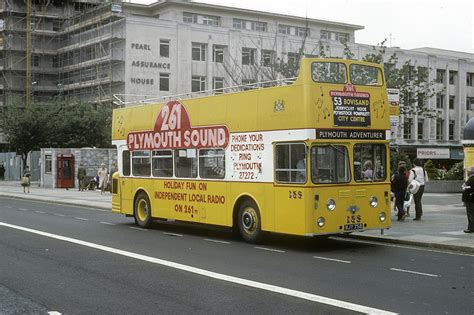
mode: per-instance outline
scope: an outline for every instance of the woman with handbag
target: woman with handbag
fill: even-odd
[[[400,166],[398,170],[394,175],[391,182],[391,189],[395,196],[395,205],[398,211],[398,221],[404,221],[406,215],[404,209],[404,202],[405,196],[407,189],[408,184],[408,180],[405,175],[406,169],[404,166]]]
[[[465,203],[468,221],[468,227],[463,231],[466,233],[474,233],[474,167],[469,167],[467,171],[468,178],[462,187],[463,189],[462,197],[462,201]]]
[[[30,184],[31,172],[28,166],[26,166],[24,170],[23,175],[21,180],[21,184],[23,187],[24,194],[25,192],[30,193],[29,187],[30,189]]]

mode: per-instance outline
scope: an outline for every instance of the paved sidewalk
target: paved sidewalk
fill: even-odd
[[[474,253],[474,233],[468,234],[463,232],[467,225],[467,219],[465,207],[461,204],[461,194],[423,194],[424,214],[421,221],[413,221],[414,204],[411,211],[412,215],[403,222],[397,222],[395,214],[392,210],[392,228],[384,231],[383,235],[377,230],[353,233],[350,237],[361,239],[367,239],[400,244],[417,245],[428,247],[453,250]],[[29,194],[25,194],[19,182],[1,182],[0,183],[0,196],[4,196],[42,201],[87,206],[111,210],[111,194],[107,192],[101,195],[100,191],[86,191],[80,192],[76,189],[62,189],[40,188],[37,183],[32,183]],[[441,206],[440,203],[449,203]]]

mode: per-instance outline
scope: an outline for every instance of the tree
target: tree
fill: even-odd
[[[385,45],[386,39],[372,48],[372,52],[365,55],[361,60],[381,64],[384,66],[385,79],[387,83],[387,87],[399,89],[400,93],[400,113],[406,116],[419,115],[429,118],[434,118],[438,117],[439,113],[437,109],[431,109],[427,107],[427,100],[435,95],[436,91],[434,87],[436,82],[428,80],[428,68],[420,66],[415,66],[411,60],[407,60],[402,66],[398,65],[398,58],[395,53],[388,57],[387,62],[384,62],[387,47]]]
[[[15,148],[16,152],[22,156],[23,164],[25,165],[28,152],[38,150],[42,147],[82,147],[86,146],[93,147],[111,147],[111,132],[112,106],[108,104],[97,105],[86,103],[71,103],[63,99],[56,99],[47,104],[37,104],[28,107],[10,106],[4,108],[2,118],[0,122],[0,132],[4,133],[11,147]]]

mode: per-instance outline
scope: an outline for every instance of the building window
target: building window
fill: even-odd
[[[262,65],[267,67],[272,65],[273,63],[274,65],[276,55],[274,51],[268,50],[263,50],[261,51],[262,57],[261,63]]]
[[[32,55],[32,66],[35,67],[39,67],[40,65],[40,56],[38,55]]]
[[[454,134],[455,122],[454,120],[450,120],[449,123],[449,140],[454,140]]]
[[[52,155],[50,154],[46,154],[45,157],[45,174],[51,174],[52,172]]]
[[[404,133],[403,134],[403,138],[408,140],[411,139],[412,135],[412,119],[410,118],[405,118],[403,128]]]
[[[449,96],[449,109],[454,109],[455,103],[455,96]]]
[[[449,83],[450,85],[454,85],[457,79],[457,73],[458,75],[457,71],[449,71]]]
[[[61,25],[60,21],[53,21],[52,28],[52,30],[56,32],[60,31],[61,27]]]
[[[445,78],[446,70],[442,69],[437,69],[436,76],[436,82],[439,83],[445,83]]]
[[[217,45],[213,45],[213,62],[222,63],[224,62],[224,51],[226,47],[227,46]]]
[[[267,31],[267,23],[265,22],[254,21],[239,19],[234,18],[233,21],[233,27],[236,29],[241,29],[265,32]]]
[[[55,68],[59,67],[58,56],[52,56],[52,67]]]
[[[294,35],[294,27],[293,30],[293,34],[291,34],[292,30],[292,27],[287,25],[282,25],[281,23],[278,27],[278,32],[279,34],[288,35]]]
[[[164,57],[168,58],[169,57],[170,45],[170,40],[160,40],[160,57]]]
[[[240,19],[233,19],[233,28],[238,29],[244,29],[245,27],[245,21]]]
[[[424,123],[424,119],[419,118],[418,121],[417,139],[419,140],[423,140],[424,139],[423,136]]]
[[[443,138],[443,120],[441,119],[437,119],[436,122],[436,140],[442,140]]]
[[[206,44],[196,43],[192,43],[192,60],[195,61],[205,61],[206,49]]]
[[[296,53],[288,53],[287,60],[288,58],[288,63],[291,64],[295,65],[296,64],[298,60],[298,55],[300,54]]]
[[[296,35],[300,37],[303,37],[311,35],[309,33],[310,30],[306,28],[296,27]]]
[[[183,14],[183,22],[190,23],[197,23],[198,18],[197,20],[198,15],[196,14],[185,12]]]
[[[472,110],[473,105],[472,107],[473,104],[474,106],[474,97],[467,97],[466,100],[466,109],[468,110]]]
[[[220,24],[220,17],[218,16],[203,15],[202,18],[202,24],[207,25],[215,26],[219,26]],[[198,20],[199,22],[199,19]]]
[[[423,93],[418,93],[417,98],[417,103],[418,107],[423,107],[425,103],[425,94]]]
[[[244,48],[246,47],[242,48],[242,65],[255,65],[256,55],[256,49],[250,48]]]
[[[159,76],[159,87],[160,91],[169,91],[169,84],[170,74],[168,73],[160,73]]]
[[[331,38],[331,32],[325,30],[321,30],[320,34],[320,38],[326,40],[330,40]]]
[[[205,91],[206,87],[206,77],[204,76],[192,76],[192,92],[200,92]]]
[[[267,30],[267,23],[263,22],[254,22],[254,23],[253,27],[255,31],[266,32]]]
[[[469,86],[474,86],[474,73],[469,73],[469,71],[466,75],[466,85]]]
[[[437,94],[436,99],[436,107],[440,109],[444,108],[444,95],[442,94]]]
[[[224,78],[220,77],[214,77],[213,80],[213,86],[214,94],[222,94],[223,92],[224,82]]]
[[[340,42],[344,41],[348,42],[349,40],[349,34],[347,33],[340,33],[336,32],[335,35],[335,40],[340,41]]]

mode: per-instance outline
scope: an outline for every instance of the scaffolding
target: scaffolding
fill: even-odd
[[[11,105],[27,106],[31,104],[44,103],[56,97],[61,97],[90,102],[111,102],[113,94],[124,90],[123,72],[124,62],[123,50],[125,39],[125,29],[124,16],[116,6],[122,1],[88,0],[0,0],[0,106]]]

